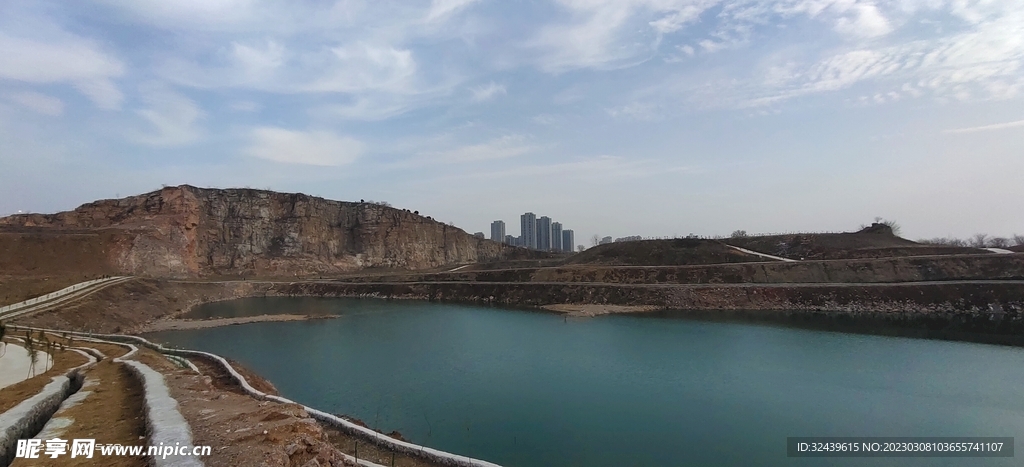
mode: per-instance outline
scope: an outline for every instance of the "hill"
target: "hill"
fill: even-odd
[[[885,258],[886,257],[991,253],[981,249],[922,244],[896,236],[888,226],[876,223],[857,232],[835,233],[809,233],[731,238],[722,240],[728,244],[751,250],[787,258],[808,260]]]
[[[542,258],[547,255],[474,237],[464,231],[411,211],[374,203],[334,201],[302,194],[246,189],[206,189],[185,185],[131,197],[87,203],[72,211],[50,214],[20,214],[0,219],[0,269],[10,274],[59,274],[74,271],[92,274],[126,274],[163,277],[191,277],[224,275],[273,276],[304,276],[360,270],[366,268],[424,269],[483,261]]]
[[[682,239],[646,240],[618,242],[599,245],[572,256],[565,260],[564,265],[603,265],[648,266],[692,265],[765,261],[762,257],[744,253],[729,247],[717,240],[684,238]]]

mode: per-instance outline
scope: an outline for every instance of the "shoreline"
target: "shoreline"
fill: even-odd
[[[570,317],[592,317],[611,314],[622,314],[647,313],[664,310],[664,307],[649,305],[619,305],[597,304],[552,304],[538,307],[541,309],[566,315]]]
[[[336,319],[337,315],[307,315],[285,314],[266,314],[246,317],[202,319],[195,320],[187,319],[169,319],[157,321],[144,326],[136,332],[140,334],[154,332],[184,330],[191,330],[263,322],[273,322],[306,321],[324,319]]]

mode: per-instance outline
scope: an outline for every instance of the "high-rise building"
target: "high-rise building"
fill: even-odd
[[[533,249],[538,249],[537,218],[535,214],[531,212],[528,212],[521,215],[521,235],[523,243],[522,246]]]
[[[549,251],[552,247],[552,222],[551,217],[543,216],[538,219],[536,224],[537,232],[537,249],[544,251]]]
[[[480,239],[484,239],[486,238],[484,233],[482,232],[477,232],[473,234],[473,236]]]
[[[506,230],[504,221],[500,220],[492,221],[490,239],[494,241],[501,242],[505,242]]]
[[[562,243],[563,251],[570,252],[574,252],[574,231],[570,229],[562,230]]]
[[[508,244],[509,245],[516,246],[517,242],[515,237],[511,235],[505,235],[503,239],[504,243]]]
[[[551,245],[550,249],[554,251],[563,251],[562,242],[562,224],[558,222],[551,222]]]

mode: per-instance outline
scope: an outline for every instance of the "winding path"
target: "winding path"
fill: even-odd
[[[135,278],[130,276],[116,276],[112,277],[83,282],[51,293],[6,306],[0,307],[0,320],[6,320],[49,309],[85,297],[110,286],[129,281]]]

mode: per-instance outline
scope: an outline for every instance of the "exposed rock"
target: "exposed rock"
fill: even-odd
[[[452,264],[539,257],[545,254],[477,238],[464,231],[410,211],[373,203],[333,201],[311,196],[247,189],[205,189],[184,185],[132,197],[88,203],[72,211],[53,214],[21,214],[0,219],[0,228],[29,235],[39,232],[117,232],[104,245],[105,260],[121,273],[169,277],[189,277],[218,274],[281,275],[306,275],[349,271],[370,267],[426,269]]]

